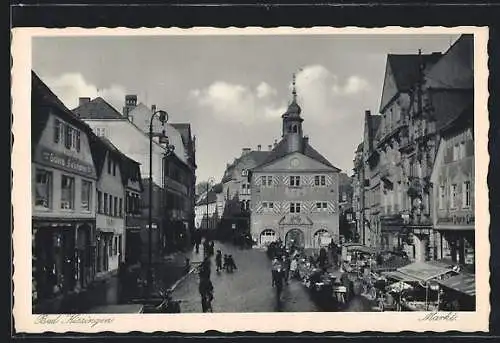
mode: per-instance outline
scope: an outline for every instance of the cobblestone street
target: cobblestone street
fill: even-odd
[[[239,269],[231,273],[223,271],[218,274],[215,270],[215,262],[212,257],[212,270],[211,279],[214,286],[213,312],[314,312],[321,311],[320,307],[314,302],[304,285],[299,281],[293,280],[284,288],[281,301],[277,302],[275,289],[271,287],[271,263],[264,251],[255,249],[242,250],[231,245],[227,245],[216,242],[215,250],[220,249],[223,254],[232,254]],[[198,290],[199,277],[194,271],[176,288],[173,295],[175,299],[181,300],[181,312],[186,313],[192,313],[201,312],[201,300]],[[358,296],[352,300],[344,311],[371,311],[371,306],[365,298]]]

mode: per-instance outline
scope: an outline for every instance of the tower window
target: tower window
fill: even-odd
[[[297,125],[293,125],[292,128],[292,133],[297,133],[298,131],[298,126]]]

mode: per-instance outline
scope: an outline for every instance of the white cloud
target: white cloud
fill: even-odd
[[[107,88],[99,89],[95,85],[90,83],[79,73],[67,73],[57,77],[42,77],[42,79],[60,100],[70,109],[72,109],[78,106],[79,97],[88,97],[92,98],[101,97],[121,112],[121,107],[123,106],[126,90],[121,85],[111,85]]]
[[[333,93],[343,95],[354,95],[365,91],[370,88],[369,82],[364,79],[358,76],[353,75],[349,77],[345,83],[346,84],[342,87],[335,83],[332,88]]]
[[[196,105],[218,118],[246,124],[256,123],[262,119],[271,120],[279,118],[285,111],[290,95],[287,91],[287,99],[279,99],[277,90],[265,82],[261,82],[254,89],[246,85],[229,83],[224,81],[217,81],[203,89],[195,89],[190,92],[190,96]],[[343,118],[351,113],[346,109],[354,102],[359,102],[359,94],[369,89],[369,83],[364,79],[355,75],[350,76],[343,80],[321,65],[308,65],[297,74],[296,83],[299,104],[302,108],[304,119],[320,122]]]
[[[286,108],[284,103],[278,102],[276,98],[277,91],[265,82],[260,83],[253,91],[250,87],[234,84],[223,81],[216,81],[209,86],[203,89],[195,89],[190,92],[190,97],[198,106],[210,111],[212,115],[224,120],[239,122],[246,124],[253,124],[263,120],[270,120],[275,119],[285,112]]]
[[[264,98],[270,96],[275,96],[277,95],[277,91],[268,84],[266,82],[262,82],[257,86],[256,90],[256,94],[258,98]]]
[[[359,94],[369,89],[369,83],[364,79],[358,76],[350,76],[344,81],[322,65],[310,65],[303,68],[297,75],[296,82],[299,104],[301,105],[304,118],[310,118],[319,121],[342,118],[349,114],[347,109],[348,105],[359,100]]]

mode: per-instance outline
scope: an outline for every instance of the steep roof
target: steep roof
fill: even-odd
[[[39,77],[34,71],[31,72],[32,78],[32,87],[31,92],[32,112],[31,110],[32,124],[31,130],[32,134],[32,146],[37,143],[48,119],[48,113],[47,108],[50,108],[54,110],[65,120],[83,130],[88,134],[92,132],[91,128],[84,122],[80,119],[70,110],[65,106],[62,102]]]
[[[181,135],[183,143],[186,147],[186,149],[188,148],[188,144],[191,138],[191,127],[189,123],[171,123],[171,124]]]
[[[265,159],[271,154],[271,151],[263,151],[256,150],[248,152],[244,155],[237,158],[231,164],[227,166],[223,177],[221,182],[224,183],[231,180],[231,174],[234,169],[238,164],[251,159],[255,162],[255,166],[262,164]]]
[[[72,110],[81,118],[86,119],[125,119],[120,112],[119,112],[112,106],[101,97],[97,97],[91,101],[85,103]]]
[[[472,89],[474,85],[474,40],[473,35],[468,34],[460,36],[454,44],[447,50],[443,56],[429,71],[425,76],[426,82],[426,86],[430,88],[449,89]]]
[[[419,80],[421,63],[424,63],[427,67],[436,63],[441,58],[442,54],[436,51],[435,53],[418,55],[419,54],[388,54],[386,62],[390,64],[397,87],[400,92],[407,91]]]
[[[256,168],[270,163],[287,155],[294,152],[288,152],[288,144],[286,136],[282,138],[282,139],[270,153],[263,161],[263,162],[257,165]],[[307,140],[303,140],[303,148],[300,152],[306,156],[326,165],[332,168],[340,170],[340,169],[334,166],[323,156],[310,145]]]

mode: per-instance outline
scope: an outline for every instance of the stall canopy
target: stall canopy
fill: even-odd
[[[393,271],[383,272],[382,275],[383,275],[387,278],[388,278],[400,281],[409,282],[416,282],[421,281],[421,280],[410,275],[408,275],[396,270],[397,271]]]
[[[366,246],[359,244],[352,243],[344,244],[344,245],[347,249],[347,251],[352,252],[356,251],[368,254],[372,254],[376,253],[376,249]]]
[[[475,288],[475,275],[471,274],[461,273],[461,274],[454,276],[444,280],[438,281],[438,283],[448,288],[452,289],[470,296],[475,296],[476,293]]]
[[[397,269],[397,271],[404,274],[414,278],[420,281],[424,281],[425,282],[443,275],[449,273],[454,273],[450,268],[433,265],[427,263],[421,262],[415,262],[405,266]]]

